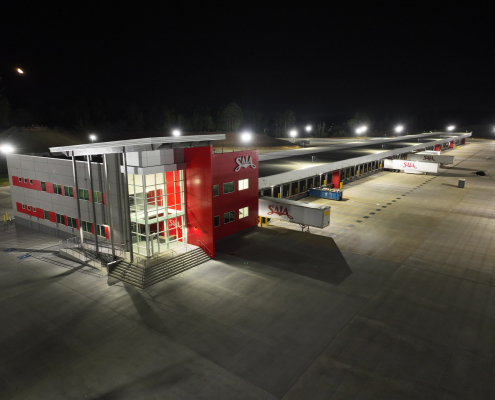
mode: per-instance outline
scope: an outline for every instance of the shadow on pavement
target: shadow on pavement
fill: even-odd
[[[236,257],[246,262],[255,262],[336,285],[345,280],[352,272],[333,238],[311,234],[310,232],[300,232],[271,226],[261,228],[255,227],[217,241],[215,251]]]

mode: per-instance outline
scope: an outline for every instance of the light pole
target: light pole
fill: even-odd
[[[289,136],[293,138],[297,137],[298,131],[295,129],[293,129],[289,131]],[[294,140],[293,141],[294,143]]]
[[[309,133],[311,132],[313,128],[312,125],[308,125],[305,127],[305,131]]]
[[[252,136],[251,132],[246,132],[248,131],[241,133],[241,140],[242,142],[247,144],[248,143],[252,140]],[[241,149],[242,151],[242,147],[241,145]]]
[[[363,125],[363,126],[357,128],[355,131],[358,135],[362,133],[365,133],[367,131],[368,127]],[[363,139],[364,141],[364,138]]]
[[[395,131],[396,133],[400,133],[403,132],[404,128],[402,125],[399,125],[395,127]]]
[[[172,135],[175,136],[179,136],[181,135],[181,131],[179,129],[175,129],[172,131]]]

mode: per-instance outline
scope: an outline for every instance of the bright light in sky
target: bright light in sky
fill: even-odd
[[[294,129],[290,131],[289,134],[291,137],[296,137],[298,132],[296,132],[298,131]]]
[[[22,69],[18,68],[17,67],[17,72],[21,74],[24,74],[24,71]]]
[[[92,142],[94,142],[96,139],[97,138],[96,135],[92,134],[89,136],[89,137]]]
[[[362,126],[356,129],[356,133],[360,134],[366,132],[368,128],[366,127],[368,126]]]
[[[180,130],[176,129],[175,128],[172,132],[173,136],[180,136],[181,132]]]
[[[249,142],[251,140],[252,136],[253,135],[249,132],[243,132],[241,135],[241,140],[244,142]]]
[[[456,127],[452,125],[451,125],[447,127],[447,131],[453,131]]]
[[[404,127],[401,125],[399,125],[395,127],[395,132],[400,133],[404,130]]]
[[[5,145],[0,146],[0,151],[5,154],[13,153],[14,149],[12,146],[8,144],[3,144]]]
[[[306,132],[311,132],[312,130],[312,126],[311,125],[307,125],[305,128]]]

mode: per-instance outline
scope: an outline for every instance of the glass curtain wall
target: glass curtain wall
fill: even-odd
[[[186,240],[185,221],[185,210],[184,177],[183,171],[170,171],[172,172],[144,175],[128,174],[129,184],[129,193],[130,215],[134,252],[148,257],[184,244]]]

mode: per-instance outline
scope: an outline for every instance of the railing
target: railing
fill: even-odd
[[[199,246],[205,252],[211,259],[213,255],[213,253],[202,241],[198,240]],[[203,248],[204,246],[204,250]]]
[[[82,244],[79,237],[73,237],[63,241],[59,241],[59,252],[62,250],[77,258],[77,254],[81,254],[91,262],[98,264],[100,268],[106,267],[109,262],[112,262],[112,247],[110,243],[98,243],[98,254],[95,250],[95,243],[93,239],[85,238]],[[116,257],[125,258],[125,248],[123,244],[117,244],[114,246]]]

